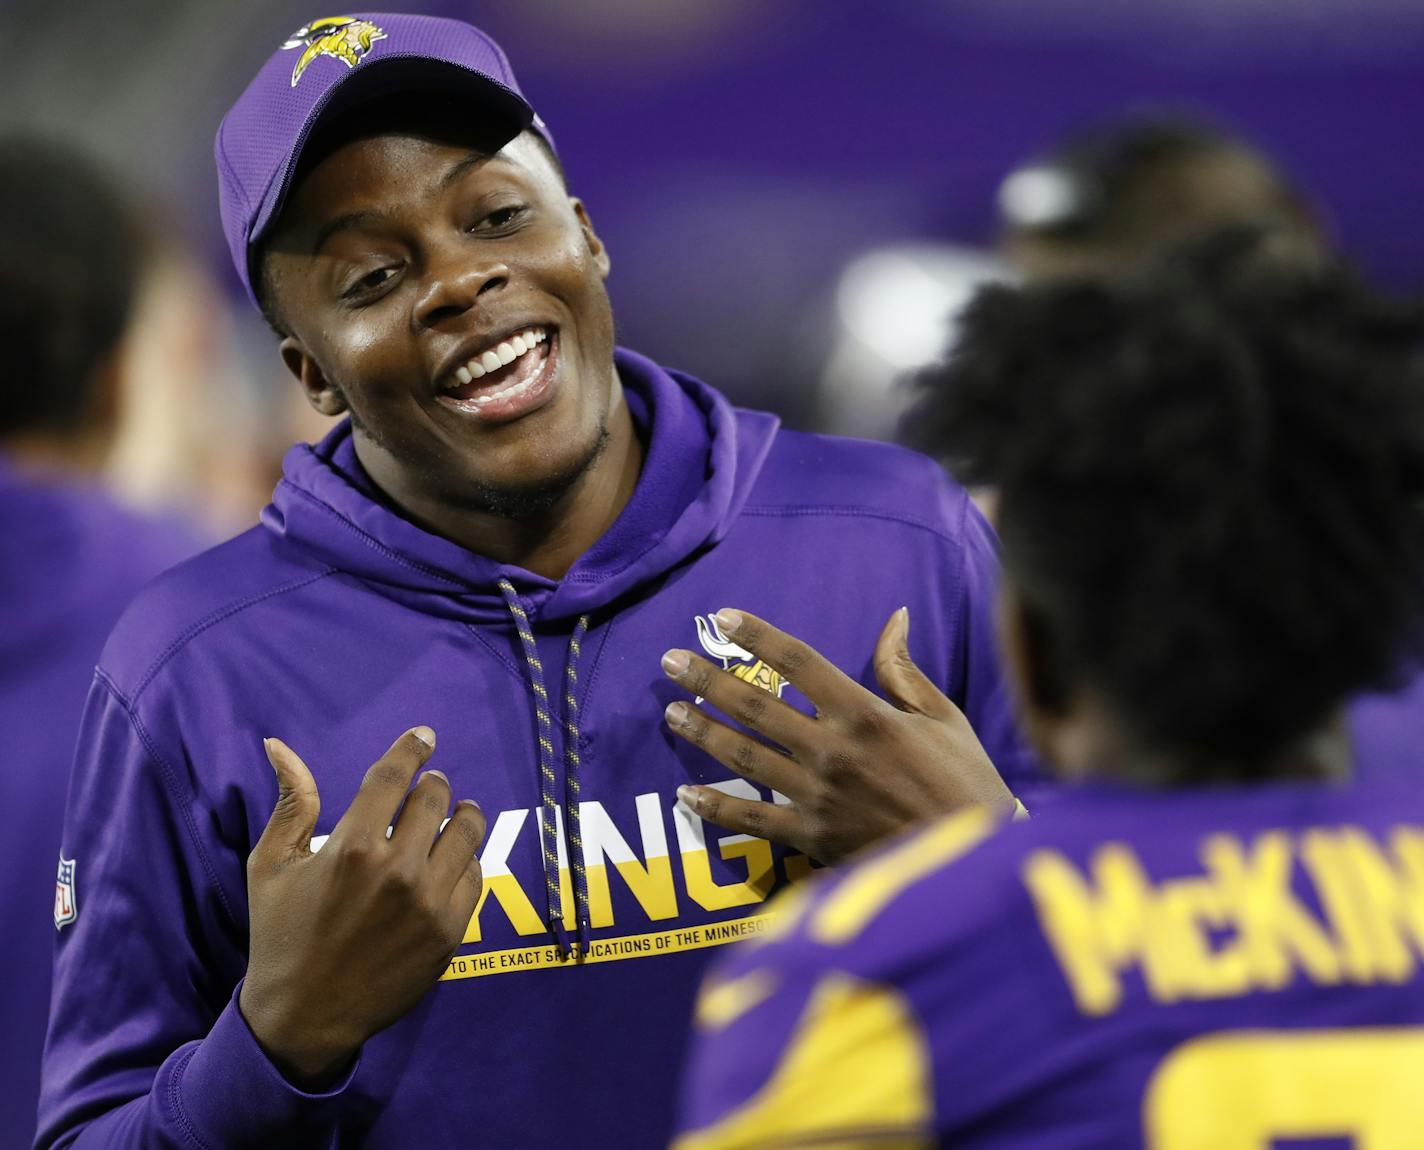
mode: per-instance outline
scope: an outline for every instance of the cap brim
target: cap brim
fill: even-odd
[[[323,129],[365,105],[395,95],[427,93],[469,101],[479,129],[490,150],[497,150],[531,126],[535,118],[531,106],[516,92],[483,73],[457,63],[418,56],[391,55],[359,65],[330,87],[308,117],[296,144],[269,187],[247,237],[249,249],[268,232],[281,211],[309,145],[320,136]]]

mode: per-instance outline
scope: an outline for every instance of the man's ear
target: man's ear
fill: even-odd
[[[315,359],[296,336],[286,336],[279,343],[279,352],[285,365],[301,385],[308,401],[315,410],[323,415],[334,416],[342,414],[349,409],[344,394],[334,385],[328,381]]]
[[[589,250],[593,256],[603,278],[607,279],[611,268],[611,260],[605,245],[594,230],[589,214],[583,202],[576,197],[570,197],[570,202],[581,226]]]

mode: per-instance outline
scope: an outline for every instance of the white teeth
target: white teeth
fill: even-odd
[[[547,340],[547,332],[541,328],[529,328],[498,344],[495,348],[482,353],[454,371],[458,384],[465,385],[480,379],[487,374],[505,366]],[[495,396],[503,396],[506,392],[499,392]]]
[[[527,380],[486,395],[477,396],[475,400],[476,404],[481,406],[521,394],[529,389],[532,385],[532,381]]]

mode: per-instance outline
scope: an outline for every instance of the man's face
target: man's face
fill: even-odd
[[[386,131],[345,141],[318,161],[296,186],[268,248],[268,279],[289,334],[281,353],[319,411],[352,411],[361,463],[397,501],[497,510],[543,492],[564,489],[586,469],[601,447],[619,388],[612,362],[613,326],[605,285],[609,260],[580,203],[568,196],[548,157],[527,133],[490,156],[448,132]]]

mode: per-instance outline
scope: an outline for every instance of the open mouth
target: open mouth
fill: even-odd
[[[468,415],[473,415],[487,422],[503,422],[517,418],[543,404],[554,390],[556,334],[541,326],[531,326],[482,350],[454,371],[439,393],[439,401]]]

